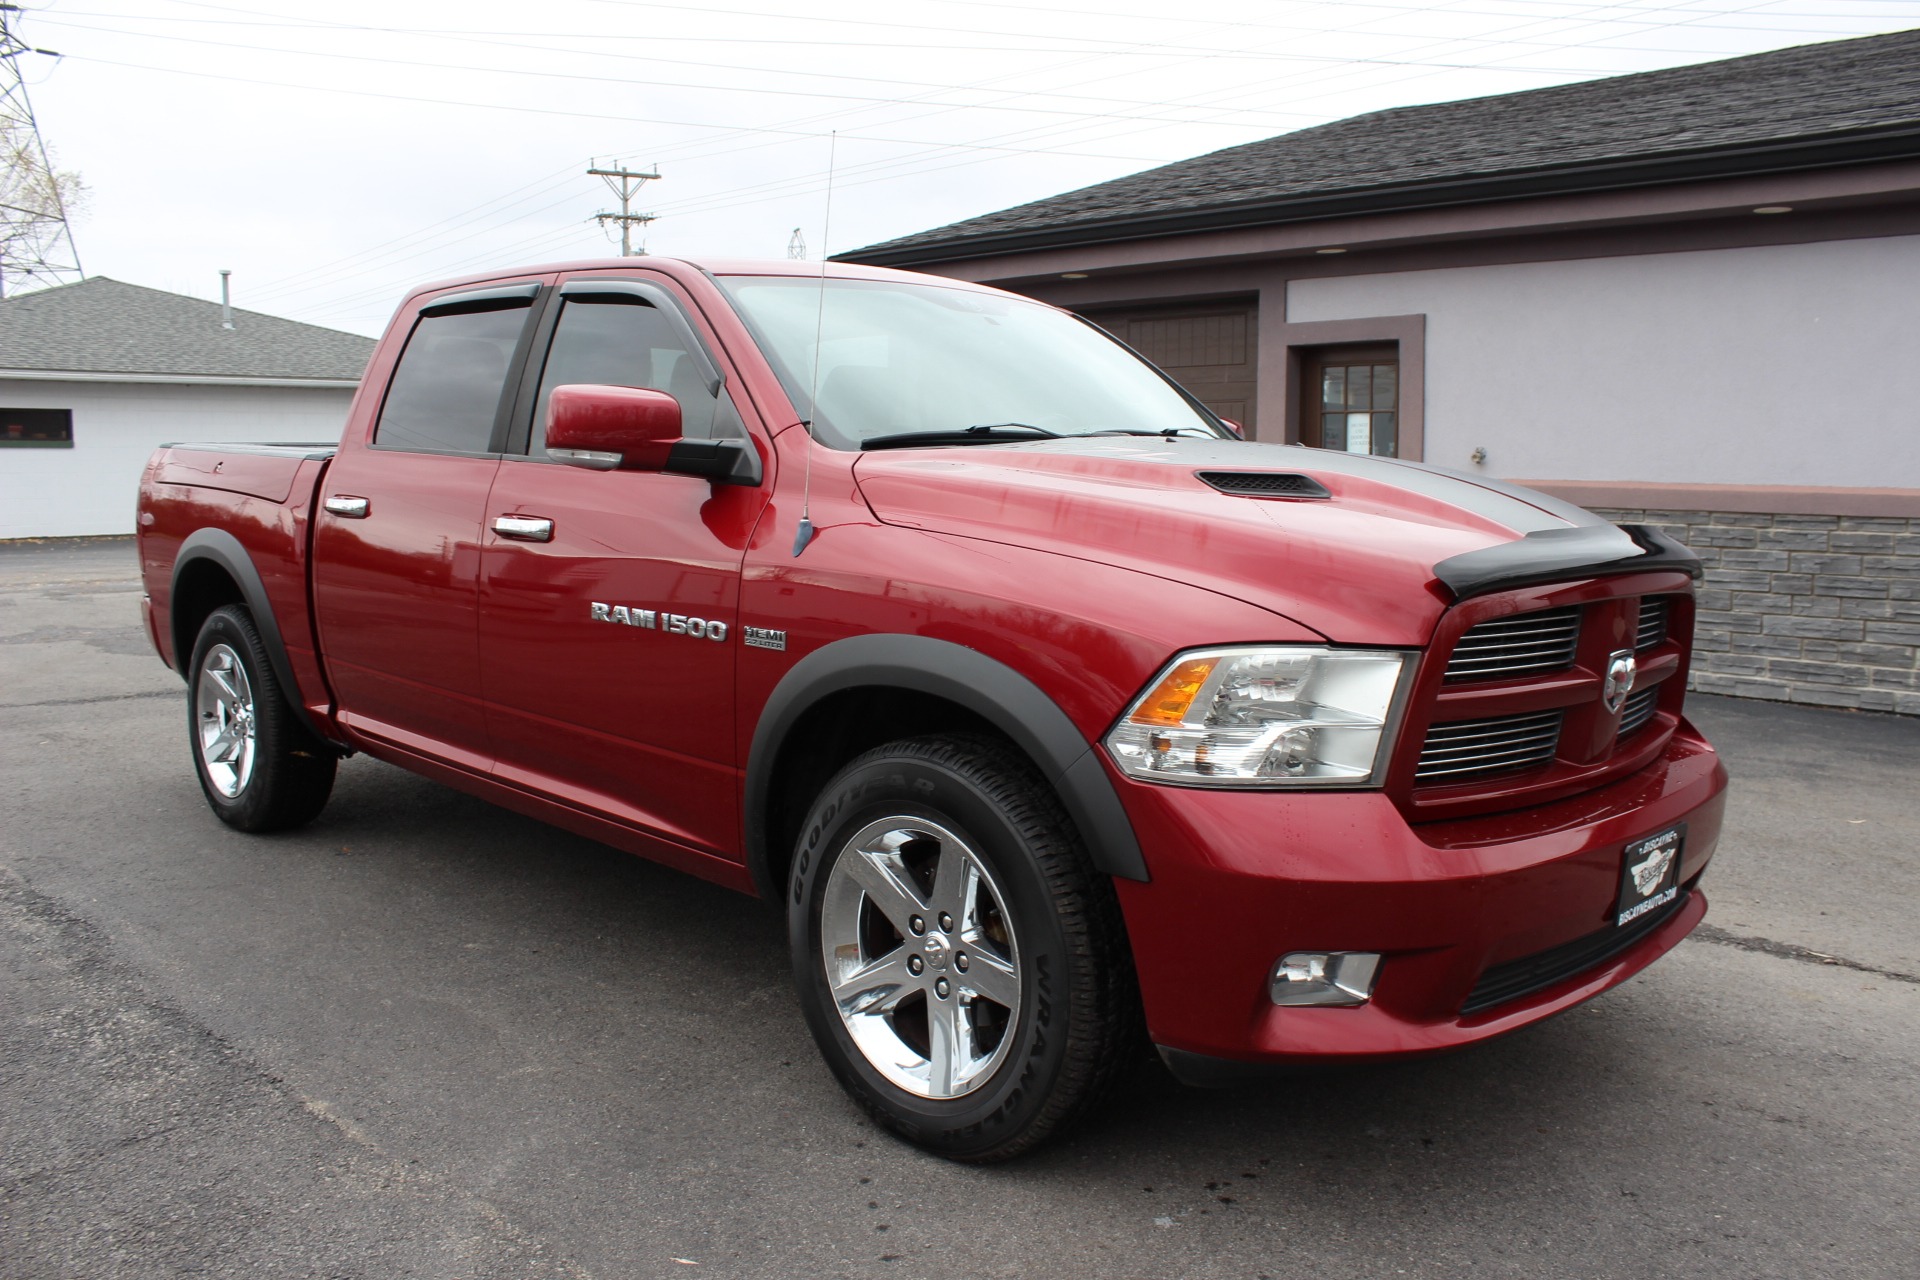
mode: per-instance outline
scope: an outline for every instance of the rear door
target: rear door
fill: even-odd
[[[523,359],[542,282],[536,280],[442,296],[421,305],[367,439],[346,441],[324,478],[312,560],[315,613],[342,722],[360,734],[473,771],[487,771],[492,755],[481,705],[477,610],[483,512],[499,465],[513,376]]]
[[[695,850],[737,861],[739,835],[733,697],[740,567],[767,490],[674,474],[586,470],[548,460],[544,448],[546,400],[557,385],[588,383],[654,388],[680,401],[686,436],[744,435],[748,430],[727,387],[727,371],[684,297],[658,274],[637,270],[565,279],[542,320],[515,413],[514,436],[487,503],[480,578],[480,658],[498,779]]]

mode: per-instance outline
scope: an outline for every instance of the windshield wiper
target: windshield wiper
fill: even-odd
[[[920,446],[981,444],[1040,438],[1059,438],[1059,433],[1028,424],[1008,422],[996,424],[979,424],[958,431],[948,430],[888,434],[869,438],[861,442],[862,450]]]
[[[1189,435],[1195,435],[1201,438],[1218,438],[1200,428],[1183,427],[1154,430],[1117,428],[1105,429],[1084,434],[1094,436],[1111,436],[1118,435],[1140,437],[1172,438]]]

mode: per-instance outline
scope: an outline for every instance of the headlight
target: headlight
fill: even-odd
[[[1142,780],[1229,787],[1321,786],[1364,787],[1381,785],[1386,767],[1387,729],[1411,655],[1399,652],[1333,649],[1327,647],[1265,646],[1211,649],[1186,653],[1172,661],[1106,737],[1105,746],[1120,769]]]

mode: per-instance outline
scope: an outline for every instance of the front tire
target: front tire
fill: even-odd
[[[334,780],[338,757],[300,724],[281,689],[250,613],[241,605],[227,605],[210,614],[198,635],[188,670],[188,728],[196,774],[210,807],[223,822],[240,830],[259,833],[295,828],[312,820],[328,802]]]
[[[841,1084],[878,1122],[909,1141],[954,1160],[989,1163],[1019,1155],[1072,1123],[1101,1101],[1135,1058],[1140,1041],[1139,1004],[1123,927],[1111,885],[1094,868],[1053,792],[1033,779],[1032,765],[997,740],[957,736],[911,739],[879,747],[852,761],[825,787],[807,817],[793,864],[789,898],[792,956],[803,1009],[817,1043]]]

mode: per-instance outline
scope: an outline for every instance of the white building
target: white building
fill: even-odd
[[[336,440],[374,342],[364,337],[237,309],[228,328],[219,304],[96,276],[83,282],[0,300],[0,538],[132,533],[136,489],[143,465],[157,444],[182,440],[300,442]]]

